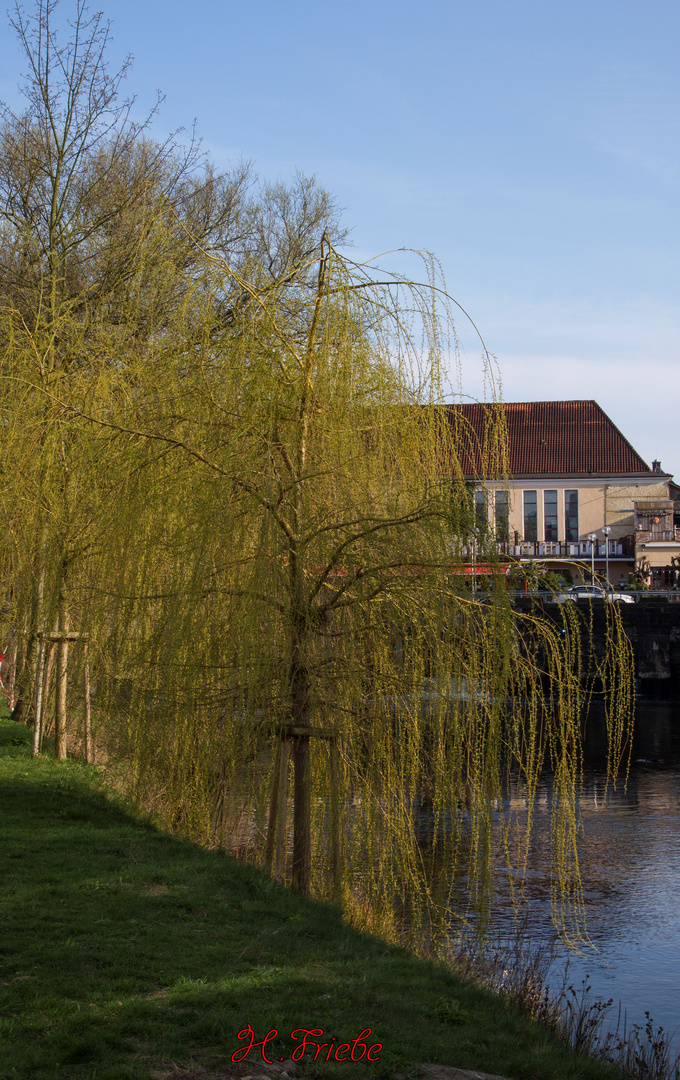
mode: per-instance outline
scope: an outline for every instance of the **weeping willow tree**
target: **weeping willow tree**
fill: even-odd
[[[573,612],[514,611],[492,538],[474,518],[469,461],[490,486],[503,485],[506,470],[503,412],[490,404],[481,448],[448,398],[444,371],[456,349],[451,312],[431,266],[422,286],[348,262],[333,247],[343,237],[331,199],[309,179],[249,190],[247,169],[220,176],[172,139],[156,144],[119,96],[126,65],[111,74],[106,61],[109,25],[78,0],[69,41],[58,39],[54,0],[37,0],[28,13],[16,5],[12,21],[26,62],[25,111],[3,110],[0,125],[0,358],[3,437],[0,492],[5,619],[17,633],[19,704],[36,702],[42,678],[36,664],[39,631],[89,633],[99,739],[136,791],[167,822],[204,842],[236,849],[304,892],[340,895],[350,908],[445,923],[468,896],[479,911],[488,909],[492,868],[500,850],[515,868],[526,861],[539,773],[546,764],[555,772],[555,898],[566,911],[578,898],[576,797],[580,758],[580,715],[593,677],[608,688],[611,772],[622,757],[630,689],[627,646],[615,610],[608,611],[608,650],[586,671],[592,630]],[[59,642],[56,753],[67,755],[67,647]],[[481,605],[469,585],[471,560],[488,565],[495,590]],[[521,789],[528,810],[513,818],[505,792]]]
[[[140,123],[132,119],[133,100],[121,96],[130,61],[112,69],[109,64],[110,23],[83,0],[72,4],[70,21],[56,0],[36,0],[27,8],[15,3],[9,17],[23,58],[22,110],[0,104],[0,418],[3,428],[4,456],[0,468],[0,504],[7,533],[1,546],[9,623],[20,630],[17,664],[15,718],[30,718],[40,682],[37,666],[39,633],[76,633],[81,621],[81,591],[89,561],[106,541],[107,517],[112,508],[124,513],[120,490],[127,474],[125,443],[73,425],[71,412],[102,371],[128,388],[127,374],[170,326],[195,286],[198,241],[228,254],[236,266],[257,256],[271,278],[287,274],[290,261],[308,249],[322,222],[337,237],[336,213],[327,194],[306,177],[289,184],[258,186],[246,166],[219,175],[202,157],[194,140],[187,146],[172,135],[160,142],[149,136],[155,106]],[[59,755],[66,756],[66,700],[62,692],[57,709]],[[66,687],[68,643],[58,643],[58,686]],[[229,323],[234,297],[223,291],[219,318]],[[115,399],[97,402],[109,418],[115,413]]]
[[[166,823],[200,840],[244,854],[305,893],[341,896],[350,909],[446,927],[466,896],[480,913],[489,910],[493,867],[500,849],[515,869],[526,864],[538,778],[546,765],[554,771],[556,790],[552,828],[556,898],[563,911],[578,909],[576,790],[580,764],[580,718],[588,690],[583,669],[583,628],[575,612],[514,611],[492,538],[476,525],[466,470],[472,436],[456,406],[445,406],[443,369],[450,347],[448,312],[435,279],[418,286],[347,262],[324,235],[314,255],[273,280],[255,257],[237,270],[209,251],[173,322],[127,360],[124,380],[107,365],[83,383],[81,405],[70,407],[71,422],[107,433],[127,454],[124,490],[83,588],[85,620],[98,646],[99,709],[109,750],[124,761],[130,786]],[[612,773],[623,753],[630,688],[627,642],[612,606],[608,650],[595,672],[607,682]],[[490,403],[484,446],[474,448],[487,482],[503,484],[506,440],[501,409]],[[483,605],[469,587],[472,547],[489,568],[495,587]],[[527,798],[521,829],[503,797],[511,781]]]

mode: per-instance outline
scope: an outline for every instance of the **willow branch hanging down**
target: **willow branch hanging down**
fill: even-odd
[[[366,920],[388,911],[394,925],[445,927],[471,911],[489,913],[493,870],[500,856],[521,872],[531,836],[531,810],[519,817],[504,796],[517,788],[530,808],[543,767],[552,769],[560,797],[552,825],[557,903],[579,933],[576,796],[580,759],[580,716],[589,692],[581,662],[588,632],[575,612],[514,611],[494,542],[475,525],[466,463],[470,433],[447,397],[445,372],[455,340],[441,288],[358,274],[323,234],[313,261],[306,256],[274,282],[256,260],[236,270],[212,252],[169,324],[126,362],[125,379],[112,385],[109,371],[91,374],[69,406],[72,424],[97,428],[126,449],[125,491],[106,523],[106,538],[79,585],[84,617],[98,643],[99,717],[135,791],[169,824],[206,843],[223,845],[269,867],[304,892],[341,895],[349,911]],[[621,758],[630,690],[627,641],[612,608],[609,651],[600,672],[607,687],[612,769]],[[501,486],[506,478],[506,439],[502,411],[490,402],[479,479]],[[472,594],[466,569],[472,541],[495,586],[483,605]],[[224,322],[224,300],[236,287],[241,300]]]

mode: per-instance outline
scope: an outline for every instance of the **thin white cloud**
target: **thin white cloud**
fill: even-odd
[[[680,364],[665,360],[601,358],[597,361],[567,353],[561,354],[552,353],[543,355],[505,355],[500,358],[502,398],[507,401],[595,399],[646,461],[659,457],[665,470],[680,474],[680,429],[677,422],[678,404],[680,400]],[[465,391],[475,397],[484,397],[484,381],[472,365],[466,365],[462,376]]]
[[[664,361],[676,363],[680,360],[680,310],[677,306],[651,299],[633,299],[617,304],[595,303],[577,298],[570,299],[568,303],[553,302],[529,303],[515,297],[473,297],[472,304],[492,349],[501,355],[536,354],[558,357],[567,354],[583,359],[618,362],[626,357],[642,363]]]
[[[495,298],[473,300],[472,309],[481,326],[489,349],[498,356],[502,398],[507,401],[582,399],[596,399],[646,461],[660,457],[663,467],[680,475],[680,425],[677,420],[680,403],[680,310],[654,300],[640,300],[618,306],[597,305],[586,302],[528,304],[509,297]],[[473,397],[483,398],[486,391],[477,342],[461,321],[462,389]]]

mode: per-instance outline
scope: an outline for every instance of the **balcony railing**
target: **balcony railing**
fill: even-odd
[[[499,553],[516,558],[554,558],[591,559],[593,555],[593,545],[588,541],[568,542],[564,541],[556,542],[523,541],[516,544],[499,542],[498,547]],[[633,538],[628,536],[615,540],[609,540],[609,558],[633,558],[635,553]],[[600,542],[595,545],[595,558],[606,558],[605,543]]]
[[[671,529],[661,529],[653,528],[649,530],[643,529],[638,529],[636,536],[638,544],[653,542],[680,542],[680,527],[675,527]]]

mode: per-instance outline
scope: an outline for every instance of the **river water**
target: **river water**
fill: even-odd
[[[585,896],[588,935],[591,943],[579,956],[559,945],[551,983],[554,987],[567,957],[569,961],[568,983],[577,988],[586,977],[592,987],[591,996],[621,1002],[630,1023],[645,1024],[645,1011],[673,1037],[674,1052],[680,1052],[680,705],[638,702],[631,768],[627,783],[606,784],[604,727],[598,716],[590,717],[586,731],[586,757],[580,801],[582,825],[580,864]],[[551,789],[547,777],[540,791],[536,832],[537,842],[533,844],[527,874],[525,911],[530,940],[549,943],[556,939],[549,905],[550,879],[547,845],[541,840],[549,831]],[[499,921],[509,926],[509,911]]]

